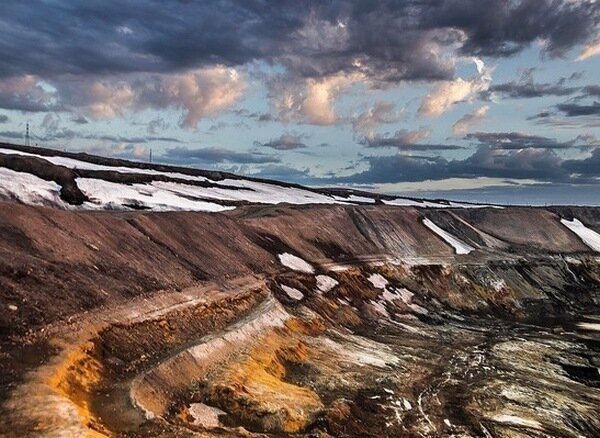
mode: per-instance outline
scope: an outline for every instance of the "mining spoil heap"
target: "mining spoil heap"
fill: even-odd
[[[0,152],[0,396],[0,435],[10,437],[49,436],[132,437],[285,436],[330,437],[470,436],[497,437],[591,437],[600,436],[600,209],[579,207],[534,208],[483,206],[380,196],[341,190],[317,190],[219,173],[124,162],[2,144]]]

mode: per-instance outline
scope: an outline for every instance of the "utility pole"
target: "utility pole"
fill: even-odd
[[[149,162],[152,163],[152,148],[150,148],[149,153]]]
[[[27,122],[26,125],[26,139],[25,137],[26,142],[26,146],[30,146],[30,131],[29,122]]]

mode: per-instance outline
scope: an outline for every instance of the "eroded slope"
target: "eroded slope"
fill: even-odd
[[[67,434],[133,436],[219,436],[303,434],[309,436],[594,436],[600,429],[596,413],[600,400],[598,369],[600,363],[597,332],[600,276],[599,256],[560,220],[576,220],[597,233],[600,214],[596,209],[461,209],[425,210],[408,207],[360,206],[242,207],[226,214],[70,212],[0,203],[0,278],[1,286],[3,410],[0,430],[9,436]],[[459,255],[453,246],[423,223],[425,219],[474,249]]]

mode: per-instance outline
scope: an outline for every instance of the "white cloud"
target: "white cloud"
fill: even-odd
[[[386,124],[395,123],[401,120],[403,113],[402,111],[396,111],[394,104],[388,102],[378,101],[370,108],[356,117],[353,121],[352,125],[354,132],[367,136],[373,136],[377,127],[382,124]]]
[[[87,90],[85,98],[89,101],[84,110],[90,117],[97,119],[109,119],[121,116],[134,105],[136,98],[136,92],[129,83],[112,83],[103,81],[91,84]]]
[[[57,85],[62,103],[67,107],[85,114],[94,119],[110,119],[122,116],[131,111],[149,108],[162,109],[175,109],[183,111],[182,126],[193,128],[203,118],[213,115],[230,107],[242,96],[246,89],[245,79],[235,70],[221,66],[216,66],[179,74],[151,75],[144,74],[130,75],[111,80],[80,81],[70,77],[62,79]]]
[[[103,156],[124,158],[131,159],[148,159],[149,155],[149,148],[145,146],[127,143],[119,143],[113,144],[99,143],[91,147],[86,148],[85,151],[89,153]]]
[[[579,55],[576,59],[578,61],[582,61],[595,56],[600,55],[600,40],[598,40],[584,47],[581,51]]]
[[[394,137],[400,140],[406,144],[415,144],[421,141],[430,137],[432,133],[431,129],[425,128],[421,128],[411,131],[405,130],[397,131]]]
[[[150,106],[182,108],[185,112],[183,125],[189,127],[195,127],[200,119],[224,110],[234,104],[244,93],[246,89],[246,84],[244,79],[236,70],[218,66],[195,71],[183,74],[160,77],[158,86],[153,89],[146,91],[142,103],[149,102]]]
[[[469,98],[478,91],[483,91],[481,84],[478,80],[466,80],[459,78],[453,81],[444,81],[435,86],[431,92],[425,97],[418,111],[420,115],[430,117],[438,117],[449,109],[455,104]]]
[[[337,113],[334,107],[334,101],[343,91],[362,79],[362,74],[346,74],[342,73],[317,79],[311,78],[298,82],[289,82],[289,78],[280,78],[272,82],[270,94],[272,107],[277,116],[285,121],[293,120],[318,125],[332,125],[341,121],[341,117]]]
[[[453,125],[452,129],[455,136],[462,136],[466,134],[475,124],[485,118],[489,110],[489,106],[485,105],[476,109],[472,112],[463,116]]]
[[[449,109],[455,104],[462,101],[469,100],[476,94],[488,89],[491,82],[491,72],[479,58],[473,58],[473,61],[476,65],[478,72],[478,76],[468,79],[459,78],[449,81],[440,81],[423,100],[421,105],[418,111],[421,116],[434,117],[438,117]]]
[[[415,130],[402,129],[397,131],[392,135],[371,134],[364,137],[360,142],[370,147],[396,147],[400,149],[405,149],[411,145],[415,145],[431,136],[432,132],[430,129],[422,127]]]

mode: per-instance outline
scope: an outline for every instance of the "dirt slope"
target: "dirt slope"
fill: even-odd
[[[16,305],[18,310],[0,313],[0,331],[4,339],[42,324],[117,300],[164,289],[180,289],[201,281],[221,281],[253,273],[269,273],[277,270],[276,254],[288,251],[314,261],[336,261],[374,255],[394,258],[443,257],[453,258],[453,249],[419,222],[428,215],[442,223],[439,218],[454,215],[462,218],[475,228],[492,236],[509,249],[502,254],[552,252],[567,254],[589,250],[579,238],[560,224],[556,212],[540,209],[491,209],[435,211],[379,206],[367,207],[321,206],[285,207],[244,207],[228,214],[188,213],[131,213],[75,212],[30,207],[9,203],[0,203],[0,297],[3,306]],[[502,258],[498,249],[479,241],[478,251],[488,257]],[[586,210],[585,220],[598,230],[599,210]],[[470,229],[463,225],[460,237],[472,242],[467,233]]]
[[[334,436],[444,435],[493,429],[501,436],[511,436],[512,427],[551,431],[556,437],[600,429],[591,412],[599,397],[593,372],[599,353],[592,337],[563,338],[553,327],[526,331],[543,318],[543,328],[555,318],[573,318],[598,311],[600,304],[600,258],[580,238],[560,223],[560,218],[577,218],[592,231],[600,232],[600,209],[540,208],[425,209],[385,206],[243,206],[226,213],[65,211],[0,202],[0,373],[3,404],[1,425],[26,437],[31,430],[89,430],[106,435],[143,436],[190,436],[207,432],[203,425],[190,424],[195,404],[209,402],[228,412],[227,422],[209,436],[239,436],[244,433],[328,433]],[[559,416],[566,423],[554,426],[551,409],[535,414],[540,400],[531,376],[550,375],[542,393],[566,406]],[[496,395],[513,389],[506,375],[519,375],[530,399],[516,398],[510,414]],[[425,217],[475,250],[458,256],[453,246],[422,223]],[[307,271],[282,263],[279,256],[285,252],[300,258],[311,268]],[[136,388],[137,402],[160,413],[156,419],[131,404],[129,386]],[[217,351],[219,361],[206,361],[206,351]],[[528,426],[511,424],[514,418],[530,418]],[[44,415],[35,407],[53,402]],[[472,366],[478,361],[491,363],[486,369]],[[528,369],[531,359],[543,368]],[[57,420],[66,411],[69,419]]]

